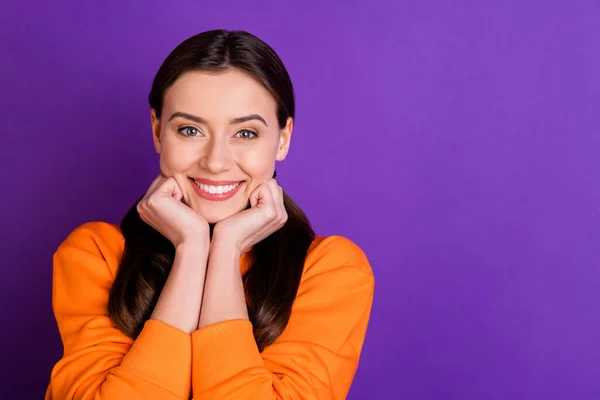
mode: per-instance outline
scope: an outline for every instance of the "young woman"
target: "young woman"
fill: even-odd
[[[289,198],[275,180],[275,162],[284,160],[290,148],[295,105],[292,84],[282,61],[267,44],[247,32],[208,31],[185,40],[165,59],[154,80],[149,97],[154,145],[160,157],[160,173],[144,195],[127,213],[119,226],[93,221],[76,228],[55,251],[53,273],[53,307],[65,352],[53,369],[45,399],[126,399],[345,399],[357,368],[372,305],[374,279],[366,256],[353,242],[341,236],[317,237],[301,209]]]

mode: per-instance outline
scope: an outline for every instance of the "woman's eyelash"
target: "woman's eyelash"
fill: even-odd
[[[249,140],[258,137],[258,134],[255,132],[250,130],[244,129],[235,134],[238,136],[243,139]],[[247,136],[240,136],[241,133],[250,134]]]
[[[190,137],[200,136],[202,134],[200,130],[192,126],[186,126],[178,129],[178,133],[182,134],[183,136]],[[239,137],[239,138],[248,140],[257,138],[258,134],[252,130],[244,129],[237,132],[235,136]]]
[[[178,133],[179,133],[185,136],[191,136],[189,137],[197,136],[201,133],[200,132],[197,128],[190,126],[186,126],[179,129],[178,128]],[[190,131],[194,131],[196,133],[191,133]],[[187,130],[187,134],[186,132]]]

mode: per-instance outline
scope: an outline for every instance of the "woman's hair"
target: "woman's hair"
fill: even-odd
[[[253,325],[254,336],[260,351],[275,341],[287,326],[300,282],[308,249],[315,235],[306,216],[290,197],[284,194],[284,204],[289,218],[283,227],[250,249],[251,267],[244,276],[244,281],[249,318]],[[264,85],[276,101],[278,123],[281,130],[285,127],[288,117],[294,118],[295,107],[292,83],[282,61],[270,47],[258,38],[246,32],[238,31],[212,30],[196,35],[184,41],[169,54],[155,76],[149,96],[150,107],[155,110],[159,119],[162,113],[164,93],[184,72],[196,70],[218,72],[233,68],[243,71]],[[144,324],[150,317],[171,269],[176,251],[171,242],[141,219],[136,208],[139,199],[124,216],[120,224],[125,241],[125,248],[115,280],[110,292],[108,307],[109,316],[115,325],[134,340],[139,334]]]

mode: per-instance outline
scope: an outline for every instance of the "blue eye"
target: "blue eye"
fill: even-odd
[[[189,137],[198,136],[202,133],[198,130],[199,129],[190,126],[186,126],[179,129],[178,128],[178,133],[179,133],[185,136],[191,136]]]
[[[240,131],[235,135],[243,139],[253,139],[259,136],[258,135],[258,134],[252,131],[243,129],[245,130],[242,130]]]

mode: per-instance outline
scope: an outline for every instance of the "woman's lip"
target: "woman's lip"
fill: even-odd
[[[209,179],[197,178],[189,178],[191,179],[199,183],[200,183],[212,186],[224,186],[233,185],[243,181],[214,181]]]
[[[243,181],[232,190],[226,193],[222,193],[220,194],[216,193],[212,194],[204,191],[195,183],[193,178],[189,178],[192,182],[193,187],[196,193],[202,198],[212,201],[222,201],[227,200],[231,198],[241,189],[243,185]]]

